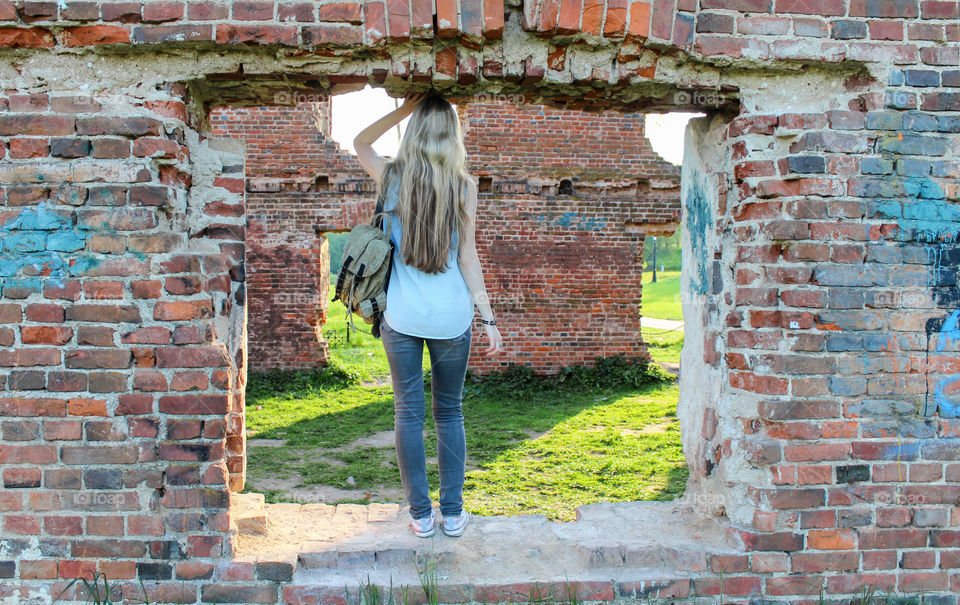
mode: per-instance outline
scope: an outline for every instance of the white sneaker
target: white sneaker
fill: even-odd
[[[462,535],[469,519],[470,514],[463,508],[459,516],[453,517],[448,517],[444,516],[442,528],[444,533],[449,536],[456,537]]]
[[[436,513],[432,508],[431,510],[430,516],[424,518],[411,520],[411,525],[416,536],[424,538],[433,536],[435,529],[435,523]]]

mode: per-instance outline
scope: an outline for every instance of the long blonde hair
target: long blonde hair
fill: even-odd
[[[469,224],[469,217],[466,211],[464,189],[469,176],[465,167],[465,151],[459,119],[452,105],[440,95],[431,94],[418,105],[411,116],[396,157],[388,161],[379,185],[384,192],[394,178],[399,178],[399,193],[395,212],[400,221],[402,232],[399,254],[404,263],[428,273],[441,273],[447,270],[447,260],[452,244],[453,229],[462,235]]]

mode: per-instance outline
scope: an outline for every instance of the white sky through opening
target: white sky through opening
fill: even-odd
[[[354,153],[353,140],[360,131],[378,119],[391,112],[403,100],[390,98],[384,89],[368,87],[360,91],[333,96],[332,104],[331,129],[332,138],[339,143],[343,150]],[[690,113],[646,114],[646,134],[654,150],[667,161],[678,165],[682,163],[684,134],[684,129],[688,120],[702,114]],[[381,156],[395,156],[399,146],[398,128],[393,128],[378,139],[373,147]],[[399,125],[401,137],[409,118],[405,118]]]

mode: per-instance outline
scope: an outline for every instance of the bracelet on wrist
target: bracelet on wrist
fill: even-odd
[[[486,320],[482,318],[480,320],[481,324],[497,326],[497,322],[496,319],[490,320]]]

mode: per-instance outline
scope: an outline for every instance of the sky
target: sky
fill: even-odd
[[[355,136],[368,125],[392,111],[403,100],[390,98],[384,89],[368,87],[360,91],[333,96],[332,105],[332,136],[344,150],[354,153],[352,142]],[[684,128],[690,118],[702,114],[684,113],[673,113],[669,114],[648,114],[646,120],[646,129],[647,135],[655,151],[668,161],[678,165],[682,163],[683,151]],[[381,156],[394,156],[398,150],[399,142],[397,129],[393,129],[380,137],[373,147]],[[401,136],[409,118],[405,118],[399,125]]]

